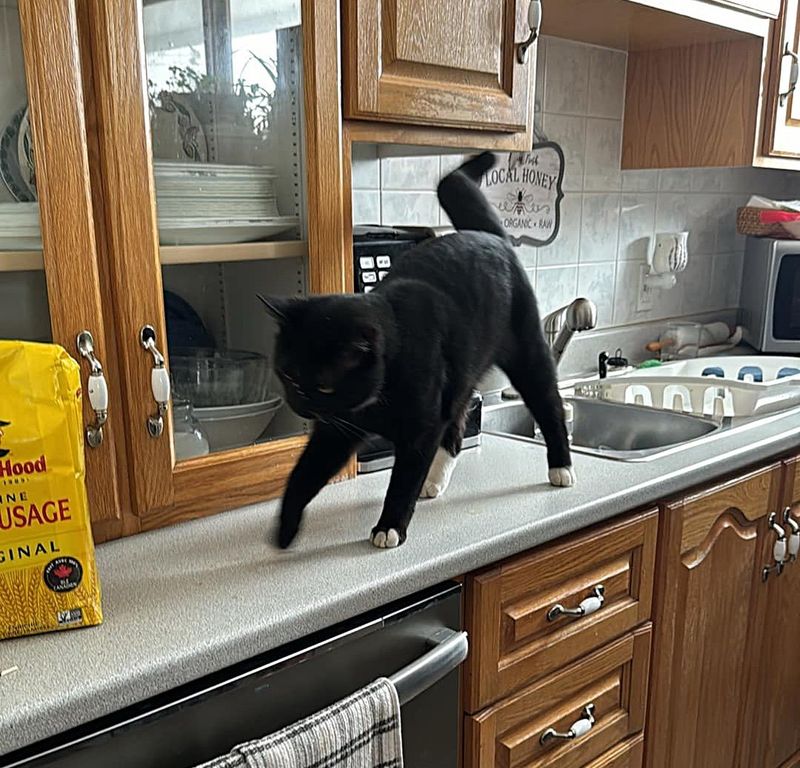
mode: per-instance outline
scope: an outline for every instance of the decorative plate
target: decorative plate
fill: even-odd
[[[174,115],[177,122],[178,138],[182,156],[194,162],[206,163],[208,159],[208,149],[206,137],[201,123],[188,101],[187,95],[163,91],[159,94],[160,106],[155,109],[164,113]],[[162,136],[154,136],[154,145],[158,140],[165,141],[170,141],[166,134]]]
[[[19,165],[19,135],[23,118],[27,111],[27,105],[16,111],[0,137],[0,177],[14,199],[20,202],[32,202],[36,200],[35,192],[32,192],[25,181]]]
[[[17,144],[18,165],[21,177],[28,189],[35,199],[37,195],[32,135],[29,118],[29,108],[26,108],[22,117],[18,133]]]

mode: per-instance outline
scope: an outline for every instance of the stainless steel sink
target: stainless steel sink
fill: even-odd
[[[564,401],[572,404],[574,416],[573,441],[572,446],[574,451],[625,461],[645,461],[679,449],[687,443],[709,436],[722,429],[721,425],[709,419],[639,406],[606,401],[580,398],[568,398]],[[543,443],[530,413],[521,401],[513,401],[484,408],[482,431],[503,436]]]

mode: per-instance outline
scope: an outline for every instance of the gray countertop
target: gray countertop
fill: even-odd
[[[366,538],[378,517],[389,473],[367,476],[326,488],[311,506],[294,549],[279,553],[268,542],[268,533],[276,523],[277,502],[261,504],[100,546],[97,550],[106,622],[100,627],[0,642],[0,669],[16,665],[20,671],[0,679],[0,755],[25,746],[432,585],[770,457],[800,448],[800,408],[743,431],[650,462],[627,464],[576,454],[577,486],[559,490],[546,485],[545,449],[534,444],[485,435],[482,447],[463,453],[447,493],[441,499],[419,502],[406,544],[395,550],[376,550]]]

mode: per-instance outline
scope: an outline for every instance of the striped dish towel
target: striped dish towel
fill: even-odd
[[[226,755],[197,768],[403,768],[399,700],[395,686],[387,679],[381,678],[347,698],[315,714],[264,738],[239,745]]]

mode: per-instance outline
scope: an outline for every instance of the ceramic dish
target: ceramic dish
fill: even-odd
[[[276,217],[267,219],[245,221],[227,219],[177,218],[159,219],[160,242],[164,245],[205,245],[260,241],[269,238],[298,226],[300,220],[296,217]]]
[[[222,408],[195,408],[193,412],[207,438],[212,451],[220,451],[229,450],[253,444],[265,431],[283,404],[282,398],[275,397],[262,403]]]
[[[23,119],[27,111],[27,106],[16,111],[0,137],[0,177],[14,199],[21,202],[33,202],[36,198],[35,192],[28,187],[19,164],[19,135]]]
[[[35,168],[33,154],[33,144],[29,116],[29,108],[26,108],[22,117],[18,133],[17,144],[17,149],[18,167],[23,182],[34,199],[37,198],[35,174]]]

